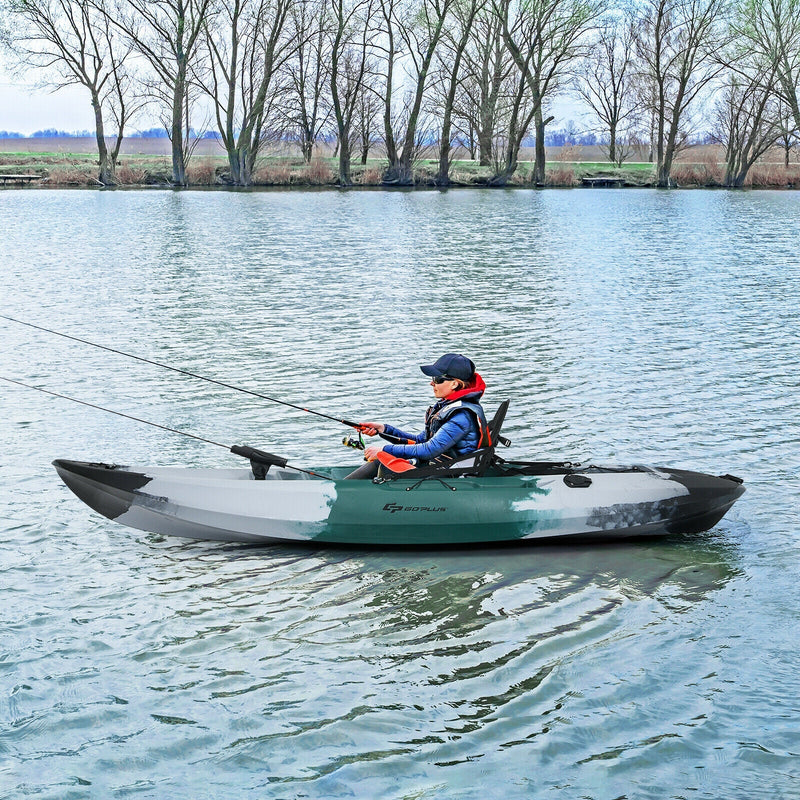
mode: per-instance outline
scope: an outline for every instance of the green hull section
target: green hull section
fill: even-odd
[[[489,478],[481,479],[460,478],[456,480],[414,482],[401,480],[375,485],[368,481],[337,481],[337,497],[324,530],[314,537],[318,541],[383,546],[412,545],[450,545],[499,542],[518,540],[554,525],[559,515],[546,511],[524,511],[515,509],[530,500],[531,496],[548,494],[540,488],[536,479],[528,478],[523,487],[518,479]]]

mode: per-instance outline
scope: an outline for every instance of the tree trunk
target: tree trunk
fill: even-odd
[[[170,134],[172,161],[172,183],[177,186],[186,186],[186,168],[183,131],[184,111],[184,102],[187,89],[186,84],[186,65],[181,53],[179,57],[180,61],[173,89],[172,113]]]
[[[244,185],[242,182],[242,171],[240,165],[239,153],[235,147],[231,147],[227,153],[231,176],[231,181],[234,185],[239,186]]]
[[[659,164],[657,170],[657,179],[656,184],[658,188],[671,188],[674,186],[674,182],[671,177],[672,160],[670,159]]]
[[[508,126],[507,141],[502,167],[496,168],[496,172],[489,182],[489,186],[505,186],[516,171],[518,164],[518,157],[522,140],[532,121],[534,112],[530,111],[524,120],[520,120],[525,94],[526,83],[523,75],[519,81]]]
[[[394,37],[394,32],[388,16],[386,16],[387,24],[387,38],[388,46],[387,57],[386,94],[384,98],[384,111],[383,115],[384,141],[390,168],[398,163],[398,155],[392,127],[391,113],[392,93],[393,71],[395,54]]]
[[[670,188],[676,186],[671,177],[671,171],[676,153],[679,121],[679,115],[682,102],[682,91],[680,88],[670,120],[665,119],[664,114],[660,114],[659,133],[657,152],[657,179],[656,184],[658,188]]]
[[[304,126],[302,133],[301,150],[303,159],[306,164],[310,164],[313,153],[313,141],[309,133],[308,129]]]
[[[416,145],[417,127],[422,105],[427,76],[434,53],[440,39],[446,13],[447,2],[445,3],[430,37],[421,66],[416,78],[414,99],[410,113],[400,153],[394,152],[394,160],[389,152],[390,165],[384,176],[385,181],[402,185],[414,185],[413,164],[416,153]],[[387,132],[387,153],[390,146],[389,138],[391,133],[390,107],[387,102],[384,119]],[[393,138],[391,144],[394,149]],[[389,74],[391,76],[391,64]]]
[[[463,46],[457,54],[451,75],[450,84],[445,104],[442,129],[440,140],[439,167],[435,181],[438,186],[447,186],[450,182],[449,173],[450,165],[452,119],[453,106],[458,82],[458,73],[463,52]]]
[[[503,165],[489,181],[489,186],[502,187],[507,185],[509,181],[516,171],[518,164],[518,158],[520,146],[517,135],[509,136],[505,151]]]
[[[254,98],[252,107],[245,123],[242,127],[236,140],[228,149],[229,161],[232,168],[232,178],[235,185],[244,186],[252,186],[256,164],[262,143],[262,127],[264,123],[263,117],[270,83],[272,77],[271,64],[268,62]]]
[[[493,159],[493,150],[491,128],[487,128],[482,125],[478,132],[478,136],[480,160],[479,162],[480,166],[491,166]]]
[[[105,140],[104,127],[101,105],[99,96],[96,91],[92,90],[91,95],[91,100],[95,116],[95,130],[98,149],[99,172],[98,179],[100,183],[106,186],[115,185],[116,181],[114,171],[114,164],[109,156],[107,145]]]
[[[450,111],[446,109],[440,141],[439,163],[435,183],[439,186],[445,187],[450,184],[449,170],[450,172],[451,132],[451,118]]]
[[[726,172],[723,184],[726,188],[743,188],[749,171],[755,160],[749,158],[740,152],[735,152],[728,160],[726,167]]]
[[[350,150],[349,141],[340,141],[339,151],[338,170],[339,175],[338,182],[340,186],[352,186]],[[347,135],[349,139],[349,132]]]
[[[545,127],[554,119],[553,115],[544,120],[541,109],[541,100],[536,103],[536,110],[534,115],[535,125],[535,159],[534,170],[532,178],[533,183],[540,186],[545,184],[546,166]]]
[[[331,51],[330,87],[334,113],[337,127],[338,173],[338,185],[343,186],[350,186],[352,182],[350,167],[350,124],[352,113],[352,104],[355,99],[346,92],[340,94],[339,82],[339,62],[341,53],[340,49],[345,38],[345,16],[342,2],[340,0],[337,10],[337,28]]]
[[[475,14],[477,10],[477,5],[473,2],[468,16],[464,21],[462,35],[456,46],[455,57],[450,75],[450,82],[444,109],[442,132],[440,142],[439,168],[436,179],[436,183],[441,186],[447,186],[450,181],[449,177],[451,145],[452,116],[463,56],[469,39]]]
[[[409,118],[408,125],[404,139],[402,153],[399,160],[397,174],[400,183],[406,185],[413,185],[413,162],[415,157],[417,128],[427,76],[436,46],[440,38],[444,20],[444,14],[441,15],[428,47],[423,64],[418,76],[414,104]]]
[[[727,188],[743,188],[747,175],[749,170],[745,169],[737,173],[737,172],[726,171],[724,182],[724,186]]]
[[[609,147],[609,159],[612,164],[619,166],[617,163],[616,129],[616,124],[612,122],[609,127],[610,136]]]

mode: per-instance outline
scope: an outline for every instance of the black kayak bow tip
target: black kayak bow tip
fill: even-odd
[[[61,479],[74,494],[90,507],[107,518],[114,520],[129,510],[135,492],[148,484],[153,478],[143,474],[128,471],[126,467],[101,463],[85,462],[62,459],[56,459],[52,463]]]

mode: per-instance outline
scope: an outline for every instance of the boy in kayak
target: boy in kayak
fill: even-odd
[[[485,390],[485,384],[471,360],[460,354],[448,353],[439,358],[434,364],[421,366],[422,373],[430,377],[434,395],[438,400],[426,411],[424,432],[417,434],[409,434],[389,424],[365,421],[359,425],[359,430],[369,436],[380,435],[391,442],[383,446],[371,445],[365,449],[365,459],[369,462],[347,477],[354,478],[375,477],[379,463],[389,464],[394,458],[413,459],[418,463],[443,463],[463,457],[488,444],[489,436],[485,414],[480,404],[480,399]]]

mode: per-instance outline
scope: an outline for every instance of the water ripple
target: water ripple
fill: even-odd
[[[745,476],[749,490],[725,522],[708,535],[604,546],[409,553],[282,547],[255,548],[185,542],[128,530],[91,514],[58,483],[49,463],[55,457],[209,466],[232,462],[227,454],[134,423],[9,387],[0,393],[2,642],[0,650],[0,798],[387,797],[449,798],[542,797],[638,798],[790,796],[798,777],[797,638],[800,464],[796,402],[800,361],[797,197],[789,193],[630,192],[262,193],[31,192],[6,190],[0,196],[5,221],[2,312],[347,418],[380,417],[416,429],[431,395],[417,365],[455,348],[471,354],[488,383],[486,406],[513,398],[506,430],[517,456],[667,464]],[[328,422],[3,322],[2,373],[223,442],[260,445],[310,465],[358,461]]]

